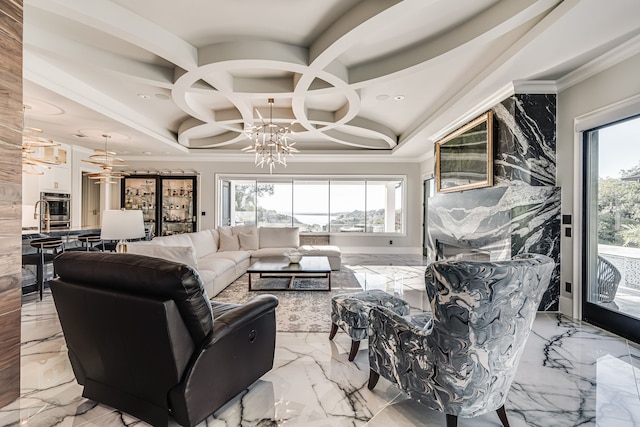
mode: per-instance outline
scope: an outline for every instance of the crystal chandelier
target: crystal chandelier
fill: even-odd
[[[255,152],[255,165],[262,167],[268,165],[271,174],[277,163],[287,167],[286,157],[298,152],[297,148],[294,148],[295,142],[290,140],[292,132],[290,128],[295,122],[295,121],[286,126],[282,126],[273,122],[273,111],[274,98],[268,98],[269,108],[269,121],[265,121],[258,110],[256,110],[261,123],[248,126],[245,129],[245,135],[252,141],[251,145],[242,149],[242,151]]]
[[[99,166],[103,170],[99,172],[88,172],[83,174],[91,179],[95,179],[97,184],[118,184],[120,179],[129,174],[113,170],[114,167],[122,167],[126,166],[123,159],[115,157],[116,152],[108,151],[107,147],[108,139],[112,136],[105,134],[101,135],[105,138],[105,146],[104,150],[94,150],[94,154],[87,159],[81,160],[84,162]]]

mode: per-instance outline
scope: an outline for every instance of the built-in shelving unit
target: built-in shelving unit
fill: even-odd
[[[196,199],[197,177],[193,176],[168,177],[156,175],[132,175],[122,179],[122,207],[126,209],[137,209],[142,210],[145,224],[156,235],[168,235],[197,231]]]

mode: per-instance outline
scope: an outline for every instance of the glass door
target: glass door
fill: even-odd
[[[157,187],[157,177],[150,175],[134,175],[123,178],[121,189],[121,201],[122,207],[128,210],[142,210],[146,230],[152,236],[156,233],[157,211],[156,197]]]
[[[634,117],[586,131],[584,135],[584,182],[583,278],[583,319],[639,343],[640,341],[640,117]]]
[[[197,230],[196,199],[196,177],[162,177],[160,190],[162,211],[159,230],[162,236],[183,233],[192,232]]]

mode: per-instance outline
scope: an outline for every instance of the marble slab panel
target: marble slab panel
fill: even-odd
[[[496,137],[494,148],[494,185],[513,185],[554,186],[556,181],[556,94],[518,94],[506,99],[492,108],[494,115],[494,122]]]
[[[559,281],[560,215],[560,189],[556,187],[523,185],[485,188],[455,193],[440,194],[431,198],[428,203],[427,226],[428,240],[427,245],[431,259],[436,252],[436,239],[489,252],[492,260],[508,259],[517,254],[527,252],[544,254],[556,260],[557,265],[548,290],[543,297],[540,309],[544,311],[557,311],[560,292]]]

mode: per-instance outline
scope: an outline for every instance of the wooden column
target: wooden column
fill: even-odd
[[[0,0],[0,407],[4,407],[20,396],[20,341],[21,319],[21,208],[22,188],[21,157],[23,101],[22,96],[23,0]]]

